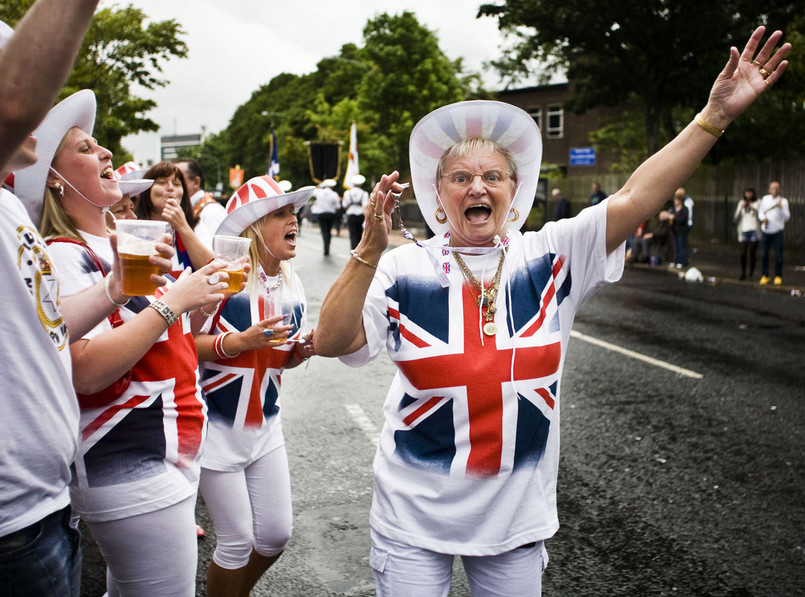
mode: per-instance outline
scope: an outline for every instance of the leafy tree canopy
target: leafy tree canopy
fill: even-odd
[[[224,131],[206,141],[201,154],[216,154],[224,164],[241,164],[247,178],[265,173],[270,148],[270,131],[273,126],[277,135],[281,177],[292,181],[295,186],[312,184],[305,141],[342,142],[341,176],[346,168],[349,129],[353,121],[357,123],[361,172],[370,180],[394,169],[406,170],[408,161],[408,137],[413,126],[420,118],[438,106],[468,98],[489,95],[482,89],[479,74],[465,72],[461,60],[450,61],[440,49],[436,35],[418,22],[411,12],[403,12],[398,15],[382,14],[368,21],[363,30],[364,45],[344,44],[336,56],[326,57],[319,61],[316,71],[305,75],[281,74],[254,92],[249,100],[238,108]]]
[[[493,63],[505,77],[517,77],[538,61],[551,72],[563,72],[576,83],[576,93],[566,107],[578,113],[593,107],[620,105],[635,101],[642,111],[646,150],[652,152],[684,126],[705,101],[712,82],[727,60],[727,49],[731,44],[741,48],[757,23],[781,29],[792,39],[802,31],[801,4],[790,0],[727,0],[713,4],[696,0],[645,0],[637,3],[625,0],[603,0],[592,5],[586,0],[508,0],[497,4],[483,4],[478,15],[495,16],[501,30],[516,40],[513,52]],[[803,78],[801,72],[786,74],[778,88],[757,104],[774,111],[779,126],[768,136],[778,142],[778,149],[764,146],[775,155],[780,154],[778,133],[784,133],[792,117],[797,117],[800,141],[802,137]],[[742,153],[739,147],[724,141],[713,157],[719,158]],[[744,128],[740,119],[734,128]],[[746,142],[744,135],[732,135]]]

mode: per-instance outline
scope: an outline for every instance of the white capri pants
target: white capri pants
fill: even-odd
[[[239,471],[225,472],[202,468],[200,480],[200,490],[212,518],[218,541],[212,559],[219,566],[226,569],[240,569],[248,563],[252,548],[259,554],[266,557],[275,556],[284,550],[290,538],[292,529],[292,506],[289,469],[285,446],[281,445]]]
[[[102,522],[86,522],[107,564],[107,597],[152,597],[157,596],[194,597],[198,550],[195,526],[195,510],[196,494],[176,504],[153,512],[118,520]]]
[[[372,546],[370,556],[370,563],[373,569],[377,597],[447,597],[451,586],[454,555],[434,552],[394,541],[371,530]],[[493,556],[460,556],[469,582],[472,597],[540,597],[542,574],[549,559],[542,541]]]

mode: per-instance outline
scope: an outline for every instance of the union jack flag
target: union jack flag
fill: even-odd
[[[497,315],[498,334],[484,337],[479,329],[479,311],[467,284],[461,287],[460,297],[430,280],[403,276],[386,291],[397,364],[401,373],[403,391],[394,425],[395,454],[412,466],[451,475],[487,477],[525,466],[535,467],[544,453],[556,403],[561,363],[561,333],[558,307],[571,290],[571,279],[562,256],[547,254],[512,274],[509,289],[501,282]]]

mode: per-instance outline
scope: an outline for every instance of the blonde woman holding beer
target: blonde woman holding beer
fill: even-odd
[[[178,274],[189,266],[195,270],[210,262],[213,258],[213,251],[204,244],[194,230],[200,221],[200,217],[194,214],[192,205],[189,199],[183,174],[180,168],[175,164],[163,161],[151,166],[144,175],[144,179],[154,179],[153,185],[138,196],[135,207],[135,213],[139,219],[164,221],[171,225],[174,232],[173,246],[175,250],[174,269]]]
[[[197,556],[194,511],[199,475],[199,458],[206,430],[206,408],[198,383],[197,357],[188,312],[222,299],[226,276],[215,271],[221,263],[214,262],[193,273],[187,272],[150,296],[130,297],[113,315],[70,345],[74,383],[80,405],[80,441],[71,484],[72,507],[86,522],[106,561],[108,595],[146,596],[164,595],[193,597]],[[114,237],[109,238],[104,213],[122,197],[112,169],[112,155],[91,137],[95,114],[95,94],[84,89],[54,107],[37,130],[39,162],[16,173],[15,188],[31,213],[42,214],[41,233],[52,241],[48,250],[59,275],[61,295],[73,295],[101,280],[112,262]]]
[[[247,290],[227,297],[210,321],[210,335],[200,334],[196,340],[202,372],[201,378],[209,409],[208,435],[202,460],[200,490],[213,519],[217,536],[217,545],[207,575],[208,597],[246,596],[265,571],[279,558],[290,537],[292,522],[290,479],[280,417],[279,394],[281,373],[314,354],[310,335],[304,336],[306,304],[304,290],[290,263],[296,252],[297,221],[295,213],[307,202],[314,188],[306,187],[285,195],[271,176],[262,176],[249,180],[233,195],[227,206],[228,215],[215,234],[251,238],[251,264],[253,272]]]

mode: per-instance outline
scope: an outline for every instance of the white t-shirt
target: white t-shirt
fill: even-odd
[[[281,426],[279,393],[282,373],[294,347],[283,343],[264,350],[247,351],[232,359],[202,362],[201,383],[208,403],[209,425],[201,466],[212,470],[227,471],[241,470],[264,455],[284,444]],[[228,298],[214,319],[212,334],[219,334],[228,331],[242,331],[267,317],[262,295],[251,301],[247,290]],[[271,293],[294,303],[291,322],[294,326],[288,338],[299,339],[306,331],[306,302],[303,288],[298,276],[292,275],[291,283],[284,283]],[[263,284],[259,277],[262,271],[259,267],[255,283]],[[276,279],[267,278],[266,286],[272,285]]]
[[[80,425],[81,438],[71,490],[73,508],[86,520],[99,522],[124,518],[165,508],[193,495],[197,490],[200,469],[198,463],[206,429],[206,407],[198,383],[197,355],[188,316],[184,314],[166,331],[132,369],[132,380],[127,389],[110,403],[89,403],[82,397]],[[102,274],[82,246],[64,242],[53,242],[49,247],[53,259],[58,264],[64,296],[77,293],[102,279]],[[81,232],[107,272],[111,270],[112,253],[108,238],[95,236]],[[150,297],[134,297],[118,311],[124,322],[129,321],[165,292],[165,286]],[[83,337],[89,339],[109,329],[111,324],[106,319]]]
[[[9,192],[0,189],[0,258],[4,275],[0,288],[0,334],[2,338],[0,380],[4,389],[0,392],[0,504],[0,537],[20,530],[69,504],[70,466],[77,451],[79,411],[72,385],[70,355],[67,331],[59,310],[59,281],[48,249],[19,200]]]
[[[204,245],[210,248],[212,247],[212,239],[216,231],[227,215],[226,208],[216,201],[215,203],[209,203],[203,207],[199,215],[199,222],[194,229],[194,231]],[[206,195],[205,191],[199,189],[191,198],[191,202],[194,208]]]
[[[766,223],[761,223],[761,231],[768,234],[774,234],[783,231],[786,223],[790,218],[790,211],[788,199],[779,196],[774,198],[770,193],[762,197],[758,210],[758,216],[761,221],[766,220]],[[781,204],[780,207],[776,207],[779,200]]]
[[[358,187],[354,187],[346,191],[344,195],[342,204],[345,209],[345,215],[351,215],[364,216],[364,210],[369,201],[369,194],[364,190]]]
[[[548,223],[540,232],[512,233],[503,241],[509,246],[497,297],[496,336],[482,334],[479,309],[465,285],[461,271],[447,251],[437,249],[449,240],[439,236],[426,241],[451,281],[446,289],[439,284],[431,259],[416,245],[401,246],[382,257],[364,307],[363,316],[368,345],[341,360],[359,367],[385,348],[398,369],[384,403],[385,422],[374,464],[374,497],[369,521],[373,529],[395,541],[443,553],[479,556],[497,554],[552,536],[557,529],[556,484],[559,453],[559,416],[561,372],[575,312],[601,284],[618,280],[623,270],[623,246],[607,257],[605,241],[607,200],[570,219]],[[496,272],[500,252],[462,257],[477,278],[490,282]],[[517,332],[513,343],[510,330]]]

